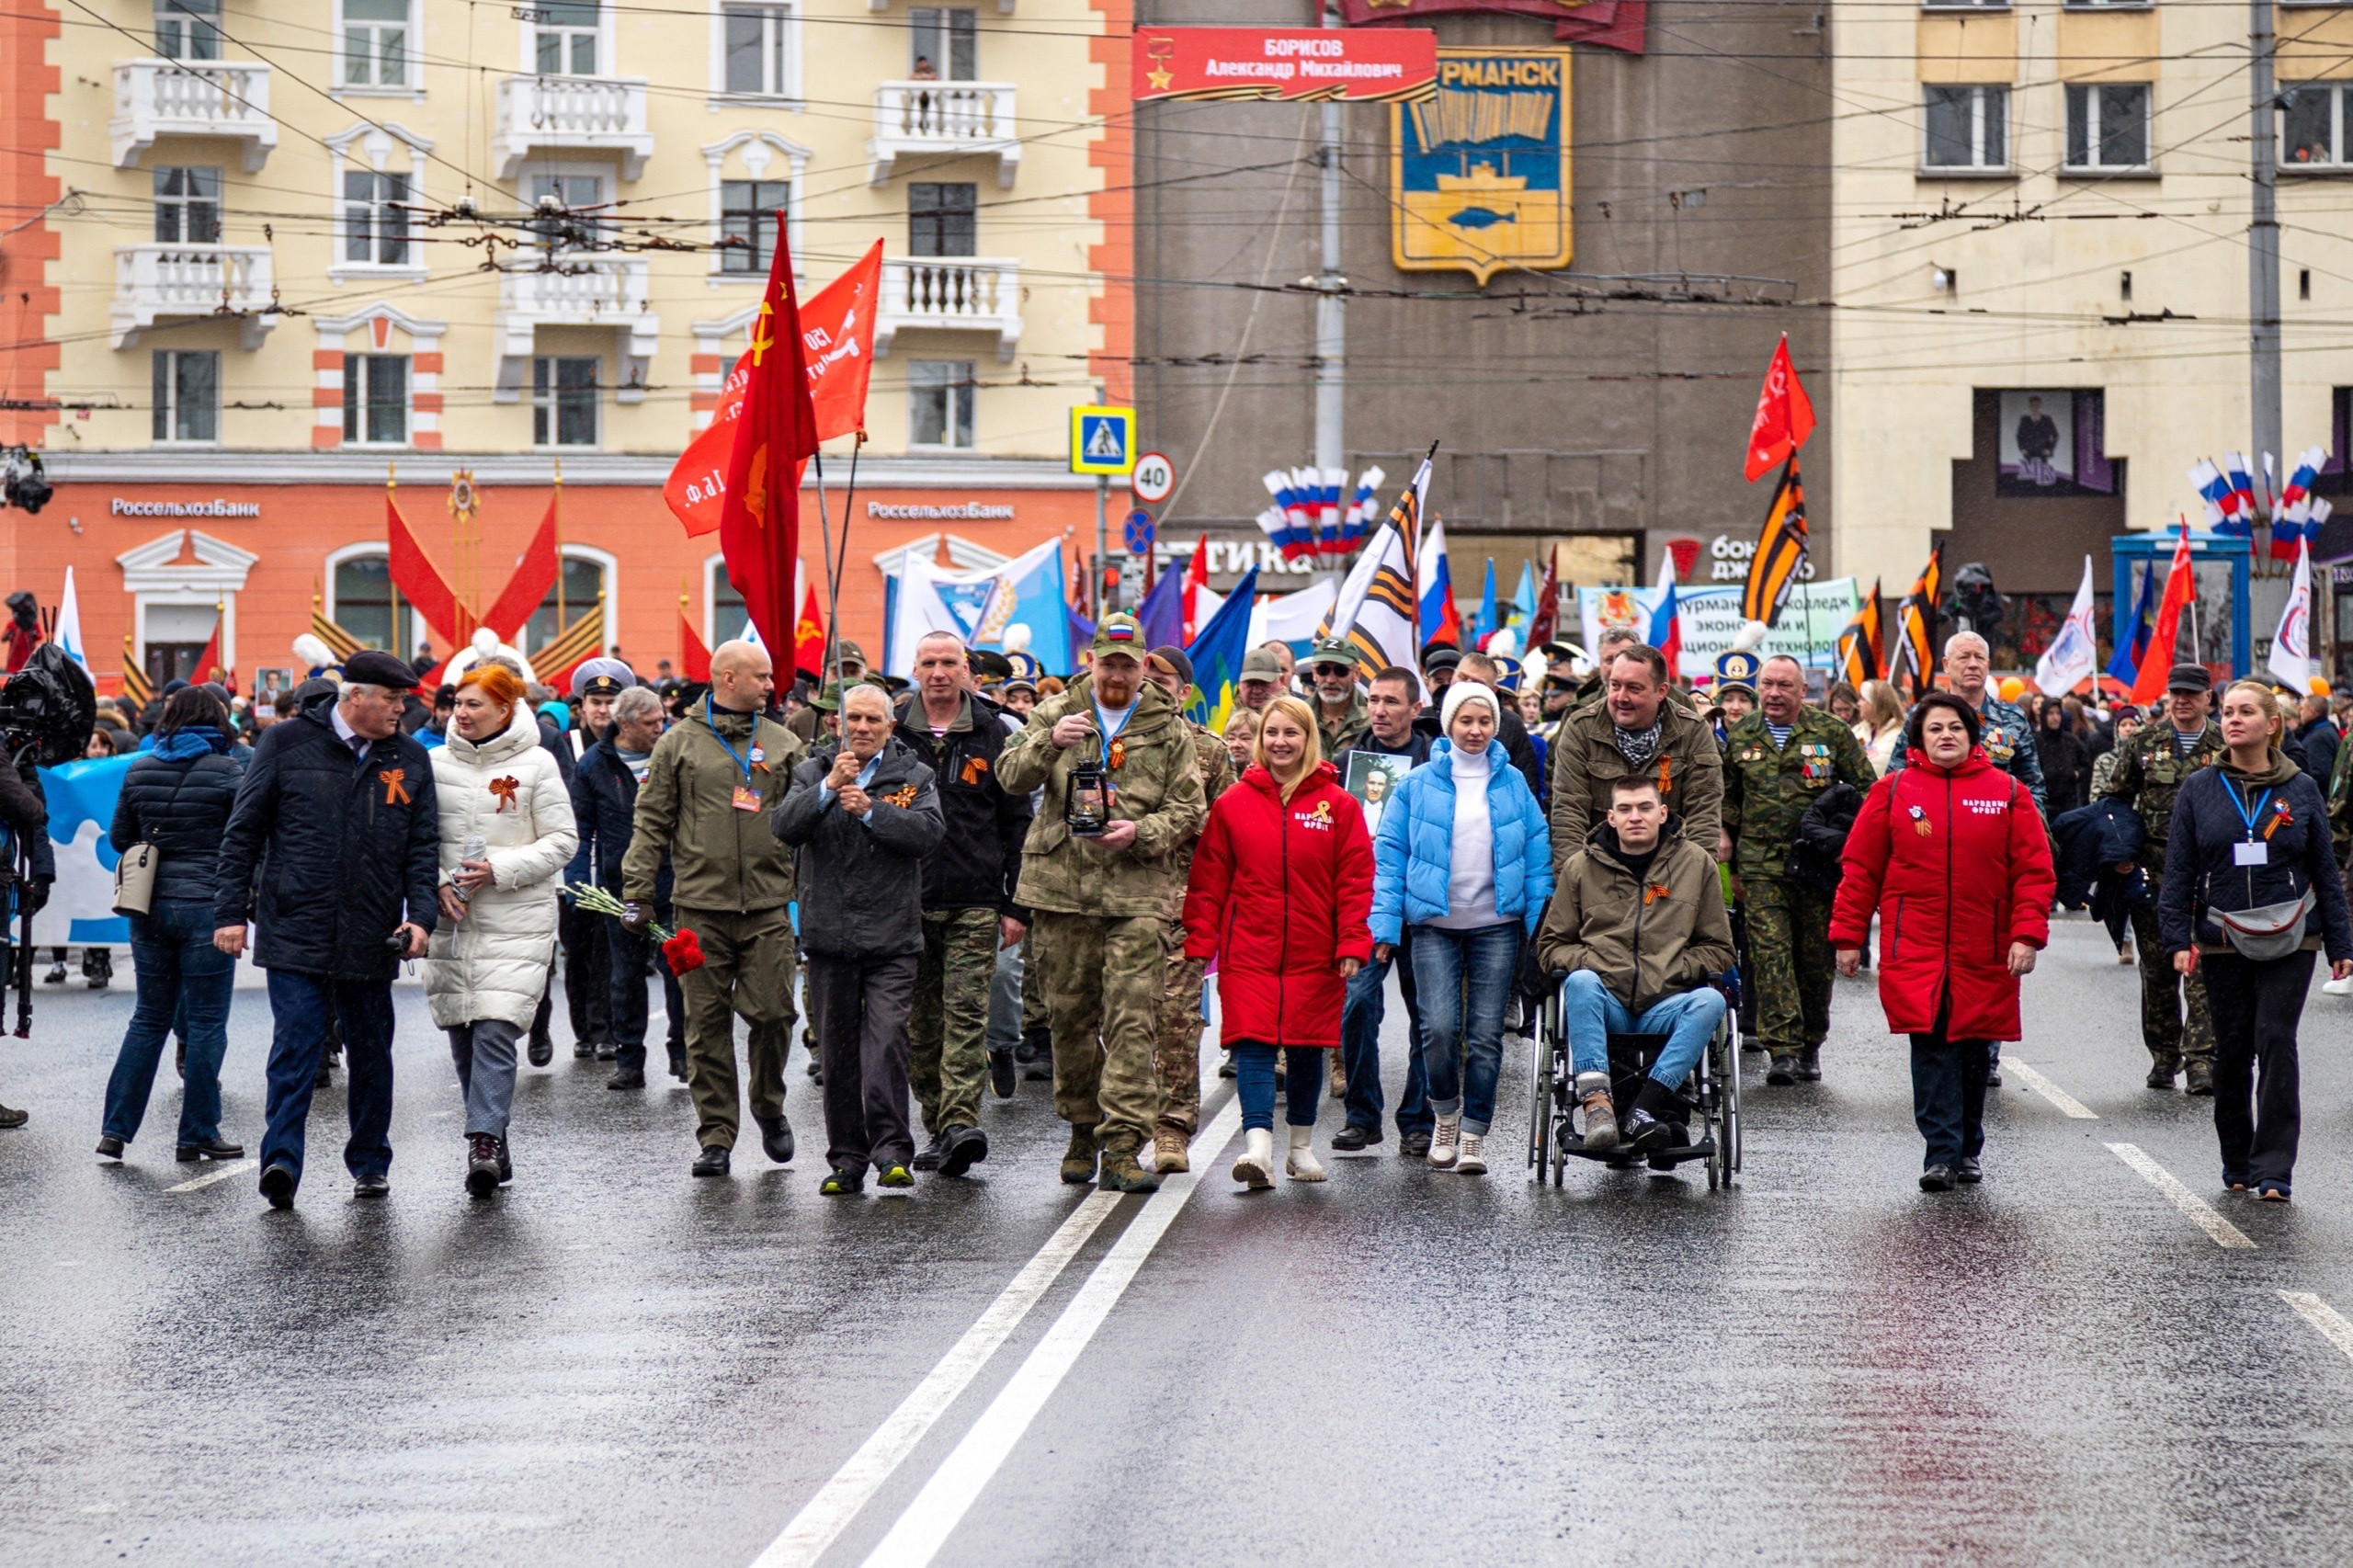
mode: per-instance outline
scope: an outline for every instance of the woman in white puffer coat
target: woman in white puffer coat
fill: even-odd
[[[446,744],[432,754],[440,829],[441,919],[428,945],[425,983],[434,1023],[448,1031],[465,1104],[469,1191],[477,1199],[490,1197],[512,1171],[506,1144],[520,1037],[528,1030],[547,985],[557,936],[560,878],[578,846],[574,816],[554,757],[541,747],[536,717],[525,704],[522,680],[502,666],[483,664],[460,680]],[[477,839],[482,846],[472,858],[464,851]]]

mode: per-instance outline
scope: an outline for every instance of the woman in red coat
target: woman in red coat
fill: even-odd
[[[1370,838],[1358,802],[1340,787],[1335,767],[1322,759],[1315,717],[1302,700],[1284,696],[1263,713],[1254,764],[1215,801],[1195,853],[1184,913],[1187,958],[1218,960],[1222,1041],[1234,1054],[1246,1146],[1232,1175],[1254,1191],[1272,1186],[1275,1069],[1278,1050],[1287,1051],[1290,1147],[1285,1170],[1293,1180],[1320,1183],[1326,1176],[1311,1150],[1325,1065],[1313,1052],[1339,1048],[1347,980],[1371,956],[1369,923],[1373,871]]]
[[[1840,974],[1856,974],[1874,909],[1881,920],[1879,994],[1892,1031],[1910,1035],[1915,1119],[1927,1144],[1920,1188],[1937,1192],[1978,1180],[1990,1042],[2020,1039],[2019,977],[2030,972],[2048,937],[2048,914],[2056,885],[2046,830],[2029,793],[1979,748],[1980,720],[1970,705],[1949,693],[1934,692],[1915,706],[1907,728],[1910,765],[1873,787],[1846,842],[1844,870],[1828,931]]]

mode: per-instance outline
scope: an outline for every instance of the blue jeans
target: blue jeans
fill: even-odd
[[[1243,1040],[1234,1043],[1237,1091],[1242,1105],[1244,1128],[1271,1131],[1276,1093],[1275,1072],[1278,1047]],[[1287,1125],[1312,1127],[1315,1122],[1325,1077],[1323,1048],[1286,1047]]]
[[[306,1123],[330,1020],[340,1020],[346,1065],[350,1137],[345,1148],[345,1166],[355,1176],[387,1175],[392,1159],[389,1132],[394,1083],[391,1050],[394,1021],[389,980],[355,981],[284,970],[269,970],[267,976],[275,1028],[267,1066],[267,1130],[259,1155],[265,1169],[273,1163],[290,1165],[299,1182],[303,1165]]]
[[[1579,1074],[1609,1072],[1606,1037],[1610,1034],[1664,1034],[1670,1037],[1652,1066],[1650,1077],[1669,1090],[1681,1089],[1727,1009],[1722,994],[1707,986],[1661,999],[1638,1017],[1612,993],[1598,975],[1586,970],[1571,972],[1563,983],[1563,1017],[1571,1043],[1574,1072]]]
[[[1484,1136],[1493,1119],[1506,1011],[1513,991],[1522,932],[1518,920],[1466,931],[1422,925],[1414,928],[1412,960],[1421,1008],[1428,1089],[1432,1110],[1440,1117],[1461,1113],[1463,1132]]]
[[[1345,1123],[1378,1133],[1385,1101],[1381,1076],[1380,1039],[1385,1014],[1385,983],[1393,964],[1397,970],[1402,998],[1408,1016],[1407,1071],[1404,1090],[1395,1117],[1400,1135],[1430,1133],[1435,1120],[1427,1102],[1427,1080],[1422,1026],[1411,951],[1412,931],[1406,928],[1391,960],[1370,960],[1347,984],[1342,1029],[1343,1063],[1348,1085],[1345,1104]]]
[[[177,1018],[188,1050],[177,1142],[183,1146],[218,1140],[221,1106],[219,1075],[224,1051],[236,960],[212,946],[212,909],[209,901],[157,900],[149,915],[131,916],[131,946],[136,975],[136,1005],[106,1090],[103,1132],[129,1142],[135,1137],[143,1119],[165,1046]]]

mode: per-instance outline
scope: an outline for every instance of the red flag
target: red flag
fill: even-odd
[[[681,661],[686,680],[708,683],[710,677],[710,653],[692,621],[682,609],[680,619],[682,657]]]
[[[497,599],[479,623],[492,629],[503,642],[510,643],[544,601],[555,585],[560,568],[557,542],[557,500],[552,496],[543,519]],[[587,607],[566,607],[567,612],[574,613]]]
[[[882,245],[878,240],[865,256],[809,302],[801,312],[802,338],[819,441],[861,430],[870,368]],[[688,446],[665,486],[665,498],[690,538],[715,531],[721,527],[725,472],[749,375],[748,353],[730,369],[712,423]]]
[[[2182,610],[2196,595],[2188,523],[2183,520],[2165,588],[2154,616],[2154,624],[2150,642],[2136,674],[2131,700],[2143,706],[2164,699],[2170,672],[2176,661],[2176,645]]]
[[[460,624],[461,615],[453,589],[427,557],[404,520],[391,494],[387,494],[388,571],[392,585],[416,612],[423,616],[433,636],[453,651],[471,634],[472,624]]]
[[[216,624],[210,639],[199,654],[191,679],[192,683],[199,684],[214,679],[213,672],[222,665],[222,616],[216,608]]]
[[[1533,649],[1556,637],[1560,598],[1557,576],[1557,561],[1549,561],[1537,597],[1537,605],[1532,612],[1526,647]]]
[[[813,582],[808,580],[803,572],[800,613],[795,631],[794,664],[795,669],[814,678],[823,674],[826,637],[821,605]]]
[[[752,328],[748,376],[726,473],[720,540],[730,579],[744,597],[751,623],[771,653],[793,646],[791,591],[799,563],[798,464],[817,450],[818,440],[782,214],[778,214],[778,241],[762,304]]]
[[[1775,350],[1760,392],[1748,446],[1744,476],[1752,483],[1787,459],[1812,436],[1815,423],[1811,403],[1794,370],[1784,333]]]

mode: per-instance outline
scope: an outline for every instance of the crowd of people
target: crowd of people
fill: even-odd
[[[1313,1142],[1323,1099],[1343,1102],[1334,1151],[1384,1142],[1441,1172],[1483,1173],[1506,1045],[1557,995],[1583,1147],[1664,1168],[1688,1131],[1690,1079],[1711,1039],[1733,1029],[1776,1089],[1820,1080],[1836,976],[1873,967],[1889,1031],[1908,1036],[1926,1190],[1982,1180],[1984,1107],[2056,905],[2090,908],[2140,973],[2149,1087],[2211,1096],[2227,1187],[2288,1199],[2298,1136],[2296,1031],[2317,952],[2353,987],[2346,886],[2347,762],[2331,704],[2180,665],[2152,712],[1995,683],[1984,638],[1955,632],[1931,690],[1810,686],[1799,660],[1733,650],[1695,684],[1626,631],[1529,664],[1445,645],[1370,672],[1347,642],[1253,650],[1217,733],[1201,725],[1190,661],[1114,613],[1066,677],[937,631],[913,649],[913,680],[881,677],[845,642],[832,679],[779,681],[760,646],[725,642],[702,684],[591,659],[558,697],[498,652],[427,697],[412,664],[363,649],[265,706],[178,682],[137,715],[108,704],[91,754],[133,750],[110,841],[155,863],[151,901],[131,918],[138,999],[104,1098],[98,1154],[124,1158],[176,1034],[181,1161],[244,1159],[220,1121],[233,966],[251,940],[272,1014],[258,1188],[278,1208],[296,1201],[313,1093],[346,1074],[347,1171],[363,1199],[390,1190],[394,976],[415,960],[463,1096],[462,1183],[486,1200],[515,1175],[507,1139],[518,1070],[549,1066],[559,988],[579,1057],[611,1061],[610,1089],[642,1091],[658,988],[669,1071],[691,1094],[697,1178],[729,1176],[747,1099],[767,1160],[794,1159],[785,1070],[799,1029],[822,1096],[826,1195],[962,1177],[989,1157],[986,1107],[1043,1079],[1069,1134],[1061,1180],[1137,1193],[1189,1166],[1213,974],[1223,1075],[1236,1079],[1245,1143],[1231,1175],[1253,1190],[1276,1184],[1275,1108],[1287,1102],[1282,1176],[1325,1181]],[[1392,979],[1407,1020],[1402,1094],[1387,1107],[1381,1044]],[[1606,1041],[1631,1033],[1663,1040],[1639,1085],[1613,1082]],[[39,838],[39,776],[0,778],[0,815]]]

